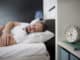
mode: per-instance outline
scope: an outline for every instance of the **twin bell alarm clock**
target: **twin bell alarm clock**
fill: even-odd
[[[80,41],[80,28],[76,26],[71,25],[73,26],[68,26],[66,29],[65,33],[65,37],[66,41],[72,43]]]

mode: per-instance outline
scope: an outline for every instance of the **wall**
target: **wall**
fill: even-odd
[[[56,19],[57,10],[56,5],[57,7],[57,0],[43,0],[43,7],[44,19]],[[56,7],[54,8],[50,11],[49,10],[54,6]]]
[[[80,27],[80,0],[58,0],[58,24],[57,22],[58,26],[57,24],[58,31],[57,29],[58,34],[57,32],[58,37],[58,41],[61,40],[66,40],[64,38],[64,34],[66,26],[71,25],[76,25]]]

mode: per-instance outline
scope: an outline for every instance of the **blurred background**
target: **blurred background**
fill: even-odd
[[[43,4],[42,0],[0,0],[0,24],[3,24],[7,22],[7,21],[11,21],[12,20],[17,21],[15,20],[26,22],[24,21],[29,21],[37,17],[38,17],[40,16],[37,16],[41,14],[40,18],[42,18],[43,7],[42,9]]]

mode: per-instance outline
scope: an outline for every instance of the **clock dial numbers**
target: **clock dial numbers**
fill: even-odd
[[[79,29],[76,28],[78,27],[69,27],[66,32],[65,35],[66,40],[69,42],[77,42],[75,41],[79,40]]]

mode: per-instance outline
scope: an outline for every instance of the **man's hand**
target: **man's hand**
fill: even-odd
[[[4,46],[12,45],[14,43],[14,39],[12,35],[13,34],[7,33],[3,33],[3,35],[1,37],[0,43]]]

